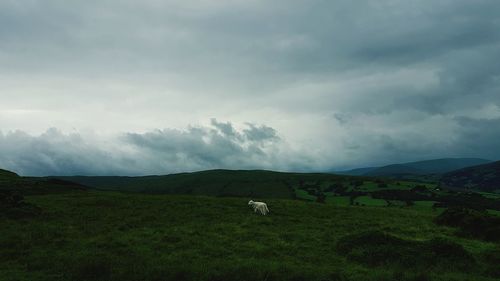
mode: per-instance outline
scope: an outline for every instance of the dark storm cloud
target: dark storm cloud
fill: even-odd
[[[116,158],[110,153],[99,147],[96,143],[87,141],[78,134],[72,134],[66,135],[53,128],[38,136],[33,136],[21,131],[17,131],[0,135],[0,166],[5,169],[13,170],[22,175],[58,175],[91,174],[100,175],[122,173],[127,171],[127,163],[120,158]]]
[[[12,170],[22,175],[38,176],[43,175],[129,175],[160,174],[218,168],[263,169],[276,169],[309,171],[319,168],[306,165],[314,161],[292,150],[282,151],[283,143],[276,135],[274,129],[263,125],[259,126],[248,124],[246,129],[240,130],[234,129],[231,123],[220,123],[213,119],[210,127],[190,127],[184,130],[167,129],[141,133],[125,133],[110,145],[95,137],[78,134],[65,134],[54,128],[38,136],[33,136],[21,131],[12,132],[0,135],[0,167]]]
[[[460,126],[458,129],[458,143],[455,144],[455,149],[459,150],[465,155],[471,156],[476,155],[481,155],[486,158],[496,160],[500,159],[500,151],[498,148],[498,140],[500,140],[500,118],[490,119],[482,119],[460,118],[458,121]]]
[[[274,129],[263,125],[259,126],[247,123],[247,128],[240,131],[236,130],[231,123],[224,123],[212,118],[211,127],[191,127],[186,130],[177,130],[167,129],[141,134],[129,133],[124,136],[124,141],[135,146],[139,150],[146,152],[157,161],[160,160],[168,166],[168,170],[176,170],[180,171],[184,169],[195,170],[211,168],[244,168],[248,169],[280,167],[284,168],[298,161],[294,159],[286,159],[279,155],[278,149],[281,143]],[[311,168],[295,166],[302,170]],[[282,164],[276,161],[283,161]]]
[[[491,128],[500,116],[500,4],[497,0],[347,1],[254,0],[218,1],[195,0],[175,1],[94,0],[74,2],[57,0],[12,1],[0,1],[0,129],[4,131],[2,151],[4,162],[13,167],[22,161],[21,172],[40,174],[61,171],[62,163],[74,173],[152,173],[220,167],[299,169],[325,170],[337,167],[357,166],[451,156],[499,157],[492,145],[496,130]],[[61,133],[76,130],[114,133],[113,137],[98,141],[83,135]],[[16,136],[24,147],[34,149],[36,157],[16,147]],[[62,145],[54,145],[53,139],[65,139],[80,136]],[[57,127],[61,131],[39,134],[49,127]],[[7,133],[20,129],[29,133]],[[212,116],[232,122],[218,122]],[[43,162],[45,170],[35,170]],[[122,132],[130,132],[121,137],[115,137]],[[27,162],[37,163],[28,169]],[[75,161],[82,153],[81,162]]]

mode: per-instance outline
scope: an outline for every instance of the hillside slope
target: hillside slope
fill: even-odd
[[[440,174],[445,173],[450,171],[467,167],[489,163],[493,161],[479,158],[444,158],[442,159],[438,159],[422,161],[406,163],[403,164],[412,168],[420,170],[425,173],[435,173]]]
[[[13,192],[27,195],[44,194],[86,190],[86,187],[80,184],[75,183],[63,180],[46,178],[22,177],[13,172],[0,169],[0,192],[5,193],[9,193]]]
[[[333,171],[334,174],[346,175],[359,176],[367,174],[369,172],[379,168],[380,167],[368,167],[364,168],[358,168],[349,170],[339,171]]]
[[[0,180],[5,179],[10,179],[19,177],[20,176],[15,173],[10,171],[9,171],[1,169],[0,170]]]
[[[446,173],[441,179],[441,183],[445,186],[450,187],[493,192],[500,192],[500,161],[492,163],[470,167]]]
[[[294,198],[291,188],[291,183],[324,180],[334,180],[342,177],[330,174],[306,173],[289,173],[259,170],[210,170],[199,172],[174,174],[159,176],[129,177],[91,177],[85,176],[63,177],[57,177],[55,178],[74,182],[97,189],[162,194],[184,194],[247,197],[260,198],[258,197],[275,198]]]
[[[475,158],[444,158],[440,159],[436,159],[412,162],[388,165],[380,167],[363,168],[346,171],[336,172],[340,174],[372,176],[378,176],[397,177],[403,175],[416,175],[437,174],[441,174],[455,170],[467,167],[489,163],[491,162],[490,160]]]
[[[412,174],[416,174],[418,175],[427,173],[424,170],[404,164],[391,164],[393,165],[389,165],[374,169],[364,174],[364,175],[369,176],[389,176],[393,175]]]

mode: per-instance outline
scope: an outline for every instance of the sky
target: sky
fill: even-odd
[[[137,175],[162,174],[220,168],[239,169],[268,169],[284,171],[328,171],[446,157],[477,157],[500,160],[500,2],[495,0],[360,0],[356,1],[338,0],[216,0],[98,0],[76,1],[54,0],[0,0],[0,168],[12,170],[23,175]]]

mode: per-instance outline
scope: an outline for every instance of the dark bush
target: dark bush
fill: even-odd
[[[500,218],[488,214],[484,211],[479,211],[461,207],[453,207],[447,209],[435,219],[435,223],[458,228],[459,230],[456,234],[463,236],[489,241],[500,241]]]
[[[326,195],[324,193],[320,192],[316,195],[317,197],[316,202],[321,203],[325,203],[326,199]]]
[[[438,197],[439,202],[443,202],[446,207],[462,208],[466,208],[471,209],[482,211],[488,209],[496,210],[500,210],[500,200],[496,200],[492,198],[486,198],[480,194],[474,193],[456,193],[448,195]]]
[[[429,196],[417,193],[410,190],[394,189],[389,189],[387,190],[378,190],[371,193],[371,194],[373,198],[389,200],[395,200],[404,201],[408,200],[415,201],[429,200]]]
[[[4,208],[15,207],[21,205],[24,198],[21,194],[14,192],[10,190],[1,190],[0,193],[0,208]]]
[[[350,184],[355,187],[359,187],[359,186],[363,185],[364,182],[361,180],[358,180],[354,181]]]
[[[500,278],[500,247],[494,248],[496,249],[486,251],[481,254],[481,259],[486,266],[485,266],[484,270],[487,276],[488,275],[492,277],[499,278]]]
[[[441,238],[434,238],[424,244],[422,253],[430,259],[439,264],[449,264],[454,266],[463,270],[467,270],[475,261],[471,254],[466,251],[461,245],[451,241]]]
[[[416,192],[427,192],[428,190],[426,186],[424,185],[418,185],[414,186],[412,189],[411,187],[411,191]]]
[[[41,209],[38,207],[31,204],[26,204],[19,207],[6,209],[7,210],[3,210],[3,214],[7,217],[11,219],[19,219],[30,218],[35,217],[41,214]]]
[[[337,182],[332,185],[332,190],[337,194],[341,195],[345,195],[347,191],[348,188],[341,183],[342,182]]]
[[[312,188],[310,188],[306,189],[306,190],[309,195],[316,196],[317,192],[317,190]]]
[[[369,231],[346,236],[340,239],[337,245],[337,251],[342,254],[347,256],[348,259],[371,266],[381,266],[387,264],[401,263],[415,266],[416,262],[413,257],[417,254],[418,248],[417,250],[413,242],[404,240],[394,236],[378,231]]]
[[[440,225],[443,225],[455,227],[459,227],[463,226],[469,222],[480,220],[484,217],[484,213],[478,211],[465,208],[456,207],[452,207],[447,209],[435,219],[435,222]]]
[[[372,266],[395,265],[401,267],[423,268],[446,267],[453,267],[465,271],[471,268],[475,261],[473,257],[458,244],[447,240],[438,238],[423,242],[406,240],[378,231],[370,231],[346,236],[340,239],[337,245],[337,251],[345,256],[349,259],[365,265]]]
[[[24,202],[24,197],[19,193],[9,190],[0,191],[0,216],[4,216],[11,219],[18,219],[31,217],[39,215],[41,212],[40,208],[31,204]]]

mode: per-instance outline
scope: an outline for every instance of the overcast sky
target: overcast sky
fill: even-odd
[[[445,157],[479,157],[496,160],[500,157],[500,0],[377,0],[338,1],[254,0],[88,0],[84,1],[48,0],[0,0],[0,168],[13,170],[24,175],[145,175],[218,168],[269,169],[292,171],[323,171]]]

